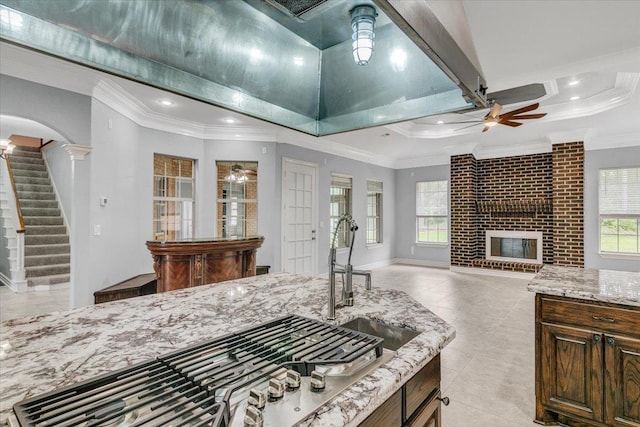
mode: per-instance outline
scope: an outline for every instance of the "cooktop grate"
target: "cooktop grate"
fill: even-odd
[[[350,363],[374,350],[377,358],[382,355],[382,339],[369,335],[295,315],[290,315],[161,356],[156,359],[25,400],[14,405],[14,411],[21,426],[149,426],[204,426],[227,427],[229,423],[231,402],[237,398],[234,394],[256,383],[281,374],[286,369],[293,369],[307,377],[319,365],[337,365]]]

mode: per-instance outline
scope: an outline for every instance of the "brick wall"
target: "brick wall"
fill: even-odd
[[[476,160],[472,154],[451,156],[450,177],[450,185],[451,199],[450,214],[451,222],[450,227],[451,265],[470,267],[477,255],[476,242],[475,210],[476,188]]]
[[[554,145],[552,150],[553,168],[553,248],[554,257],[553,263],[559,265],[584,267],[584,208],[583,199],[584,177],[584,148],[582,142],[572,142],[570,143]]]
[[[551,153],[476,160],[472,154],[451,156],[451,265],[517,271],[532,271],[532,266],[519,263],[485,262],[485,230],[538,231],[543,232],[543,263],[552,264],[583,266],[583,164],[584,154],[582,143],[555,144]]]
[[[532,200],[543,201],[550,201],[552,197],[552,157],[550,153],[477,160],[477,196],[476,200],[489,203],[496,203],[506,207],[511,202]],[[541,231],[543,235],[543,263],[553,263],[553,216],[551,210],[535,210],[528,208],[517,207],[510,211],[502,211],[498,209],[488,212],[478,211],[477,216],[476,228],[477,234],[477,258],[485,259],[485,230],[530,231]]]

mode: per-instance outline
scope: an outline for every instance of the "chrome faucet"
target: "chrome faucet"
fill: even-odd
[[[329,289],[328,312],[328,320],[335,320],[335,309],[344,306],[353,306],[354,302],[352,283],[352,275],[358,275],[365,276],[365,286],[366,290],[371,290],[371,272],[366,270],[354,270],[351,264],[351,258],[355,237],[355,233],[358,229],[358,225],[350,215],[342,215],[339,219],[333,231],[333,236],[329,253]],[[351,239],[348,259],[346,264],[343,266],[336,263],[336,251],[335,242],[338,231],[343,222],[348,223],[351,234]],[[343,285],[342,294],[342,300],[336,303],[335,286],[335,278],[336,274],[342,274],[342,281]]]

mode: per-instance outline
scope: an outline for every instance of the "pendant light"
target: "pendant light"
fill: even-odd
[[[352,39],[352,47],[354,60],[357,65],[363,66],[367,65],[372,55],[373,51],[375,33],[374,32],[375,18],[377,15],[375,8],[369,5],[360,5],[353,8],[351,12],[351,24],[353,32]]]

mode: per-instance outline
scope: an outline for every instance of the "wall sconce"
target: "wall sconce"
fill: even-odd
[[[375,35],[374,32],[375,18],[377,15],[375,8],[369,5],[360,5],[353,8],[351,12],[351,24],[353,32],[352,39],[352,47],[354,60],[357,65],[363,66],[367,65],[372,55]]]
[[[5,159],[6,159],[8,155],[12,153],[15,147],[15,145],[11,143],[11,139],[0,139],[0,158]]]
[[[234,164],[231,168],[229,175],[225,178],[226,181],[231,182],[242,183],[248,180],[245,172],[243,168],[240,164]]]

